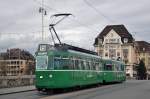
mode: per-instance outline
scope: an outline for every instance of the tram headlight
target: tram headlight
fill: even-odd
[[[51,74],[48,76],[51,78],[54,76]]]
[[[43,77],[44,76],[40,76],[41,80]]]

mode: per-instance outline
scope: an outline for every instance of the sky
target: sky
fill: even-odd
[[[44,16],[44,38],[45,42],[52,44],[52,41],[49,30],[49,24],[54,20],[50,16],[60,13],[71,13],[73,16],[69,16],[59,24],[55,26],[55,28],[61,40],[61,42],[92,50],[94,49],[93,44],[95,39],[99,33],[103,30],[105,26],[110,25],[124,24],[125,26],[135,39],[136,40],[144,40],[150,43],[150,0],[44,0],[44,9],[47,11],[47,15]],[[39,9],[41,6],[41,0],[0,0],[0,23],[1,21],[0,28],[0,51],[4,51],[10,48],[19,48],[27,50],[34,54],[37,48],[38,44],[42,42],[42,30],[41,26],[42,20],[41,13],[39,13]]]

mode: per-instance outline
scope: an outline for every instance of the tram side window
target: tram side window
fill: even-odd
[[[115,65],[117,66],[117,71],[122,71],[122,65],[120,64]]]
[[[82,60],[78,60],[78,66],[82,71],[81,61]]]
[[[84,70],[85,70],[84,61],[83,60],[79,61],[81,62],[81,69]]]
[[[73,67],[77,70],[79,70],[80,69],[79,64],[79,60],[75,60],[75,67]]]
[[[58,57],[60,58],[55,57],[54,60],[54,69],[60,70],[63,69],[71,69],[71,63],[69,58],[62,58]]]
[[[101,70],[102,70],[103,65],[102,64],[101,62],[98,62],[98,69]]]
[[[118,63],[119,71],[122,71],[122,67],[120,63],[119,65]]]
[[[112,65],[113,64],[105,64],[104,66],[104,70],[112,71],[113,70]]]
[[[74,69],[74,60],[72,59],[70,59],[70,69]]]
[[[121,71],[124,71],[124,65],[122,63],[121,67]]]
[[[115,64],[115,70],[118,71],[119,71],[119,69],[118,64]]]
[[[55,58],[54,61],[54,69],[62,69],[61,64],[60,66],[61,62],[61,59]]]
[[[94,71],[95,69],[96,71],[96,64],[97,63],[93,62],[92,63],[93,67],[92,65]]]
[[[96,65],[96,69],[97,71],[101,68],[99,68],[99,63],[95,63]]]
[[[90,70],[90,62],[85,62],[86,64],[86,69],[89,70]]]
[[[62,68],[65,69],[69,69],[70,65],[69,59],[63,59],[61,60],[62,62]]]

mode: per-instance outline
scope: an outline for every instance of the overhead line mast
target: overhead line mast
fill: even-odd
[[[42,4],[40,8],[39,9],[39,13],[41,13],[42,21],[42,42],[45,38],[44,37],[44,15],[47,15],[47,13],[45,9],[44,8],[44,0],[42,0]]]

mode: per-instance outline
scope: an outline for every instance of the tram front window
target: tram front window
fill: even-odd
[[[36,69],[47,69],[48,63],[48,56],[44,55],[46,56],[37,56],[36,59]]]

